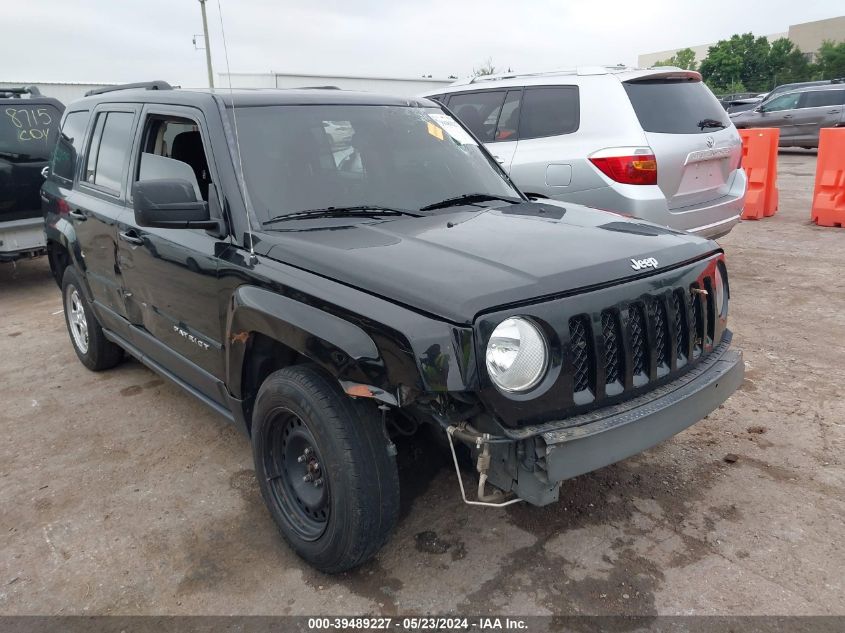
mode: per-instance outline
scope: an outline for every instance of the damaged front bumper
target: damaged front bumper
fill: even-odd
[[[512,443],[492,445],[488,481],[499,489],[513,494],[535,505],[546,505],[557,500],[561,481],[604,467],[643,451],[678,433],[706,416],[720,405],[737,389],[744,379],[744,366],[742,352],[731,348],[729,340],[725,340],[695,367],[677,379],[629,401],[571,418],[508,431]]]

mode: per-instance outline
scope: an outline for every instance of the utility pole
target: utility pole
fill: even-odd
[[[205,4],[206,0],[199,0],[201,7],[202,19],[205,44],[205,49],[208,77],[209,87],[213,89],[214,87],[214,83],[210,47]]]

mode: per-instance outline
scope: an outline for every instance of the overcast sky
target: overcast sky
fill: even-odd
[[[312,73],[415,77],[424,74],[465,76],[490,57],[498,68],[520,71],[543,70],[582,64],[635,64],[640,53],[712,42],[738,32],[761,34],[786,31],[790,24],[843,15],[843,0],[753,0],[709,0],[703,3],[686,0],[567,0],[435,0],[409,2],[400,0],[221,0],[231,71]],[[192,36],[203,33],[198,0],[4,0],[0,44],[0,81],[127,82],[160,78],[184,86],[206,86],[204,53],[193,49]],[[214,73],[225,72],[218,0],[207,0]]]

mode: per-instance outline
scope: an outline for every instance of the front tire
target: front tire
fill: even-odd
[[[116,366],[123,359],[123,350],[118,346],[107,339],[83,292],[78,276],[72,267],[66,267],[62,280],[62,291],[65,321],[73,347],[80,361],[91,371],[101,371]]]
[[[252,440],[256,474],[264,500],[283,536],[296,553],[317,569],[326,573],[339,573],[356,567],[367,561],[386,543],[397,521],[399,509],[399,482],[395,458],[390,452],[377,410],[369,403],[354,401],[342,392],[335,380],[312,366],[294,366],[272,373],[262,385],[257,396],[253,415]]]

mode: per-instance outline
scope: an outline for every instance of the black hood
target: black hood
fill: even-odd
[[[588,287],[632,278],[654,271],[651,267],[635,270],[632,260],[656,259],[658,270],[699,258],[719,249],[713,242],[660,227],[576,205],[559,206],[555,203],[525,203],[511,206],[442,213],[433,216],[368,219],[326,219],[289,222],[256,237],[256,249],[270,257],[457,323],[471,323],[477,315],[507,305],[523,303]]]

